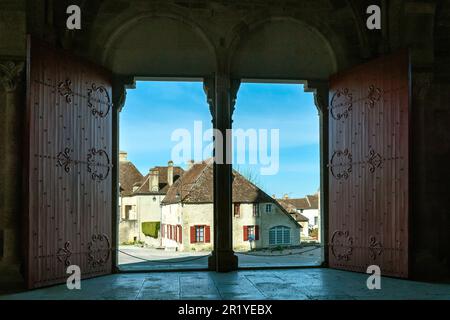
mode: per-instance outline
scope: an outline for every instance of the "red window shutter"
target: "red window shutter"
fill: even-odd
[[[164,224],[161,224],[161,237],[164,237]]]
[[[195,226],[191,226],[190,229],[190,242],[192,243],[196,243],[196,233]]]
[[[205,243],[210,243],[210,226],[205,226]]]
[[[182,226],[180,225],[178,225],[178,238],[180,245],[182,242]]]
[[[177,241],[178,241],[178,239],[177,226],[173,226],[174,236],[174,240]]]
[[[255,240],[259,240],[259,225],[255,225],[254,229],[255,235]]]
[[[243,226],[243,241],[248,241],[248,226]]]

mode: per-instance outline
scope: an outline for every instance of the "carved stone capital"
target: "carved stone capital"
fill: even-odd
[[[323,81],[307,81],[307,82],[304,87],[304,91],[307,92],[313,92],[314,97],[314,101],[316,106],[320,112],[325,113],[327,112],[328,105],[329,91],[328,83]]]
[[[128,77],[114,76],[113,79],[113,105],[115,109],[119,112],[121,112],[125,104],[127,92],[126,90],[129,89],[135,89],[136,87],[136,83],[134,77]]]
[[[214,109],[215,103],[215,81],[214,77],[206,77],[208,78],[204,78],[203,84],[203,88],[206,95],[206,99],[209,106],[209,109],[214,122],[215,116],[215,107]]]
[[[234,113],[237,96],[238,91],[240,87],[241,81],[238,79],[232,79],[230,85],[230,103],[231,115],[232,117]]]
[[[237,93],[239,89],[241,83],[239,79],[231,79],[226,75],[221,74],[216,76],[215,78],[204,78],[204,90],[207,96],[207,100],[213,120],[217,118],[215,105],[217,102],[217,98],[224,97],[226,100],[229,106],[229,113],[230,119],[233,115],[234,111],[237,97]]]
[[[24,68],[24,62],[0,61],[0,82],[3,86],[6,92],[12,92],[16,90],[17,86],[21,79],[21,75]]]

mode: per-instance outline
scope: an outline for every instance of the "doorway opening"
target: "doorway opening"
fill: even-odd
[[[212,128],[211,116],[203,88],[203,84],[200,80],[170,81],[147,81],[136,81],[136,88],[128,91],[125,105],[119,116],[119,166],[120,170],[119,179],[120,196],[119,200],[118,245],[118,262],[120,271],[175,270],[206,269],[208,265],[208,258],[212,250],[213,226],[213,193],[211,155],[212,157],[212,137],[207,137]]]
[[[323,261],[322,229],[320,203],[320,136],[319,113],[312,93],[304,92],[303,84],[295,83],[268,83],[243,82],[238,93],[233,119],[233,248],[239,259],[239,267],[244,268],[264,267],[319,266]]]

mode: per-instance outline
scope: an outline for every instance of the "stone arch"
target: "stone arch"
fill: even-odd
[[[105,25],[100,25],[101,21],[97,21],[99,33],[91,38],[90,46],[90,56],[117,74],[122,74],[139,76],[184,77],[199,77],[210,74],[215,71],[217,63],[216,47],[204,28],[194,21],[190,19],[186,13],[179,9],[175,10],[168,7],[155,9],[151,8],[145,11],[133,9],[127,10]]]
[[[346,54],[345,43],[327,26],[323,24],[317,27],[315,22],[294,16],[278,15],[267,16],[245,21],[236,26],[231,34],[227,65],[232,77],[251,78],[292,79],[326,79],[331,74],[351,64]],[[298,61],[298,65],[286,65],[292,61]],[[267,39],[271,39],[275,42],[268,43]]]

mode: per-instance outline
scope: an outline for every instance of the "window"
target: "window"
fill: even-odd
[[[318,217],[314,217],[314,225],[318,225]]]
[[[277,227],[272,227],[269,231],[269,244],[272,245],[286,244],[290,244],[290,229],[289,227],[281,226],[275,226]]]
[[[125,205],[125,219],[128,220],[130,219],[130,214],[132,210],[132,205]]]
[[[266,213],[271,213],[272,211],[272,204],[266,204],[265,209]]]
[[[250,225],[248,226],[243,226],[243,240],[246,241],[255,240],[253,241],[259,240],[259,226],[257,225]]]
[[[190,237],[191,243],[210,243],[210,235],[211,231],[210,230],[210,226],[206,225],[196,225],[190,227]]]
[[[234,203],[234,217],[238,217],[236,218],[240,217],[240,204],[238,203]]]
[[[196,242],[204,242],[204,226],[196,226],[195,229],[196,233],[194,234],[196,234],[195,238]]]
[[[253,215],[254,217],[258,217],[259,215],[259,205],[258,203],[254,203],[253,206]]]

